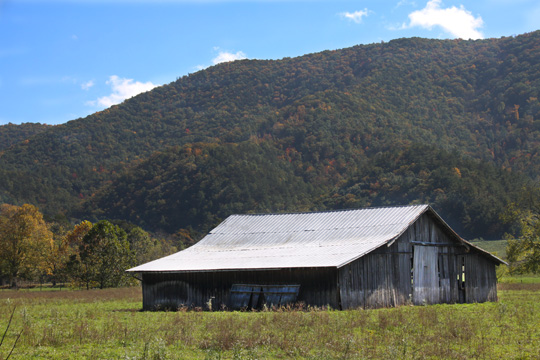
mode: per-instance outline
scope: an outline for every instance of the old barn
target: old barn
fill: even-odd
[[[128,270],[142,274],[143,309],[190,307],[241,309],[284,305],[299,302],[314,306],[328,306],[337,309],[389,307],[406,304],[464,303],[496,301],[497,296],[495,267],[504,262],[495,256],[465,241],[452,230],[429,205],[374,208],[324,212],[230,216],[194,246],[171,255]]]

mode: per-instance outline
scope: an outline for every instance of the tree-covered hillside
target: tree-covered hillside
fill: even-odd
[[[96,217],[120,218],[140,225],[152,231],[187,232],[193,237],[200,236],[233,213],[263,213],[288,211],[325,210],[416,203],[429,203],[442,214],[455,230],[470,237],[496,237],[506,229],[498,218],[508,202],[517,198],[526,180],[492,165],[465,158],[456,152],[450,153],[432,146],[415,145],[380,153],[364,161],[349,163],[350,175],[335,180],[336,170],[327,165],[325,176],[317,171],[311,163],[302,161],[300,157],[289,157],[278,149],[271,140],[249,140],[243,142],[222,144],[198,143],[172,148],[156,154],[121,176],[86,203],[81,215],[94,213]]]
[[[9,148],[15,144],[28,140],[29,138],[46,130],[52,127],[44,124],[34,123],[25,123],[17,125],[10,123],[5,125],[0,125],[0,151],[2,151]]]
[[[401,39],[381,44],[365,45],[274,61],[246,60],[222,64],[192,74],[83,119],[56,126],[6,150],[0,157],[0,202],[37,204],[46,214],[63,213],[70,215],[82,204],[96,216],[128,218],[146,226],[174,231],[185,227],[187,218],[190,226],[202,231],[229,212],[302,210],[364,205],[399,204],[417,201],[434,202],[443,217],[451,215],[467,237],[485,233],[500,236],[498,216],[507,201],[524,186],[522,174],[535,181],[540,174],[540,101],[540,31],[516,37],[471,41],[453,40]],[[199,149],[207,159],[191,158],[186,149]],[[240,196],[249,189],[236,183],[257,184],[246,197]],[[170,189],[160,179],[167,178],[175,184]],[[193,164],[216,172],[193,170]],[[190,188],[205,195],[198,199]],[[216,192],[221,186],[229,190],[223,193]]]

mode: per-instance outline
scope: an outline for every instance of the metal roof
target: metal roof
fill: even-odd
[[[232,215],[214,229],[198,243],[189,248],[166,257],[133,268],[127,271],[138,272],[175,272],[221,270],[238,270],[325,267],[340,267],[392,241],[402,234],[419,216],[429,209],[434,212],[427,204],[410,206],[373,208],[324,212],[284,214],[250,215]]]

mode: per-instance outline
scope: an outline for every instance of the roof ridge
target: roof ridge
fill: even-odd
[[[332,210],[314,211],[309,211],[287,212],[280,213],[278,212],[264,213],[242,214],[232,214],[228,217],[237,216],[251,216],[255,217],[260,216],[283,215],[315,214],[334,213],[339,212],[347,212],[367,210],[386,209],[396,208],[415,207],[429,207],[429,204],[418,204],[414,205],[400,205],[386,206],[364,207],[359,208],[339,209]]]
[[[394,223],[380,224],[366,225],[360,226],[338,227],[314,229],[305,229],[303,228],[295,230],[290,230],[284,231],[286,230],[278,231],[279,230],[271,231],[262,231],[240,232],[212,232],[212,234],[241,234],[245,235],[254,234],[262,234],[260,233],[269,234],[289,233],[306,232],[329,231],[336,231],[354,229],[366,228],[385,227],[390,226],[401,225],[405,222],[392,222]]]

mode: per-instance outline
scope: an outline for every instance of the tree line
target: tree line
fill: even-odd
[[[49,281],[54,286],[60,283],[68,283],[73,287],[89,289],[126,286],[135,284],[136,280],[124,270],[153,260],[178,250],[170,240],[155,238],[141,228],[125,221],[114,221],[102,220],[92,223],[86,220],[74,225],[69,225],[64,222],[47,222],[37,207],[27,204],[20,206],[4,204],[0,206],[0,284],[6,283],[8,287],[17,288],[20,280],[39,282]],[[516,236],[508,235],[507,257],[510,274],[540,274],[540,200],[540,189],[521,202],[509,205],[501,221],[511,225]],[[179,234],[182,239],[193,242],[188,233]]]
[[[37,207],[29,204],[19,206],[4,204],[0,206],[0,281],[7,283],[9,287],[16,288],[20,280],[39,282],[47,281],[53,284],[69,282],[72,286],[90,288],[118,287],[132,284],[136,281],[124,271],[136,265],[147,262],[177,250],[169,241],[155,238],[141,228],[126,222],[113,222],[102,220],[92,223],[86,220],[72,226],[65,222],[47,222]]]

